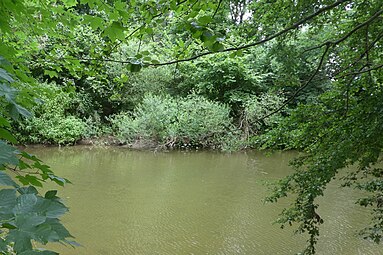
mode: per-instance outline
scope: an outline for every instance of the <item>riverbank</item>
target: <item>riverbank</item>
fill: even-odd
[[[129,148],[137,150],[155,150],[172,149],[176,149],[193,148],[198,150],[201,147],[195,147],[187,146],[187,143],[183,146],[175,147],[168,144],[161,144],[153,140],[144,140],[144,139],[132,141],[131,143],[123,142],[115,136],[107,135],[109,136],[94,137],[81,139],[71,144],[62,145],[58,144],[46,143],[29,143],[16,146],[20,148],[33,147],[60,147],[64,146],[68,147],[75,146],[109,146],[114,147],[112,146],[120,147]],[[208,149],[214,149],[212,148],[205,148]]]
[[[135,149],[143,149],[141,150],[149,149],[147,150],[154,149],[163,148],[164,146],[157,143],[153,141],[145,140],[136,140],[135,142],[131,143],[121,142],[121,140],[114,136],[101,136],[103,137],[85,138],[80,140],[73,145],[84,145],[93,146],[91,145],[100,146],[120,146]]]

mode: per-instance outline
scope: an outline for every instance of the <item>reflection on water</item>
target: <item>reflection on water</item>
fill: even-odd
[[[133,151],[121,148],[77,147],[64,148],[36,148],[28,150],[39,156],[55,169],[56,174],[70,179],[74,183],[59,191],[70,209],[70,213],[64,219],[65,224],[84,247],[74,249],[62,246],[54,246],[61,254],[74,255],[177,254],[294,254],[302,250],[305,245],[305,236],[293,234],[293,228],[280,229],[278,225],[272,224],[283,207],[289,204],[289,200],[282,200],[279,204],[264,205],[262,200],[267,194],[267,182],[276,180],[291,172],[287,162],[296,154],[292,153],[277,153],[267,157],[260,153],[254,152],[228,154],[212,152],[151,152]],[[355,233],[367,222],[368,212],[352,203],[358,194],[350,190],[337,190],[335,184],[326,192],[326,198],[320,200],[320,212],[325,220],[318,245],[318,254],[380,254],[381,247],[357,238]]]

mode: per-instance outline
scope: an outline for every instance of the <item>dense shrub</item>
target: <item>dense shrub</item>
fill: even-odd
[[[232,58],[226,55],[215,55],[194,63],[187,63],[180,65],[174,90],[174,94],[183,95],[193,92],[203,96],[211,100],[220,102],[229,105],[231,108],[233,116],[237,115],[247,97],[253,95],[257,95],[267,90],[267,85],[265,81],[269,75],[268,73],[260,73],[250,66],[250,62],[245,58],[238,57]]]
[[[137,72],[127,73],[126,67],[121,67],[116,64],[108,71],[111,77],[118,76],[120,77],[113,78],[116,82],[120,82],[120,87],[119,92],[115,94],[116,99],[120,100],[121,104],[121,109],[125,111],[132,111],[143,99],[145,95],[150,93],[155,94],[167,94],[168,90],[168,87],[171,87],[173,78],[172,73],[170,67],[164,67],[152,68],[150,67],[141,69],[141,71]]]
[[[42,84],[44,93],[40,97],[41,103],[33,108],[34,116],[28,119],[15,123],[16,128],[19,132],[19,141],[26,143],[40,143],[63,144],[73,144],[83,136],[86,131],[86,124],[79,118],[69,114],[68,110],[72,108],[73,99],[75,96],[75,91],[66,91],[53,84]]]
[[[273,127],[280,122],[282,117],[280,112],[271,115],[271,116],[264,118],[268,115],[273,112],[281,106],[285,100],[283,96],[281,96],[276,93],[265,93],[258,96],[253,96],[248,99],[244,104],[244,108],[243,115],[241,122],[241,127],[245,132],[246,136],[258,134],[265,130]]]
[[[113,117],[111,121],[116,134],[123,142],[131,142],[142,139],[151,140],[163,145],[171,147],[194,146],[214,147],[219,145],[223,142],[224,137],[231,127],[231,120],[228,107],[219,103],[213,102],[199,96],[193,95],[186,98],[172,98],[168,96],[157,96],[149,94],[144,98],[142,103],[136,109],[134,114],[130,115],[126,113],[119,114]]]

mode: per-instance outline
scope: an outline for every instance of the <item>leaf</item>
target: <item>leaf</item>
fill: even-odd
[[[144,56],[146,56],[150,55],[150,52],[146,50],[144,51],[139,52]]]
[[[127,6],[125,2],[117,1],[114,3],[115,10],[116,9],[120,11],[125,11],[127,8]]]
[[[17,104],[13,102],[9,106],[9,112],[12,119],[17,120],[18,120],[20,115],[21,115],[27,118],[31,117],[32,115],[29,111],[20,105]]]
[[[65,214],[67,211],[68,213],[68,209],[66,206],[59,202],[54,200],[46,200],[44,204],[49,206],[46,209],[46,217],[49,218],[58,218]]]
[[[113,41],[117,39],[122,40],[126,39],[125,38],[124,32],[125,30],[121,23],[114,21],[111,25],[104,30],[103,35],[108,37]]]
[[[94,29],[103,28],[104,26],[104,20],[102,18],[95,16],[88,15],[84,16],[84,18],[85,22],[89,23],[90,26]]]
[[[63,186],[64,186],[65,183],[68,183],[68,180],[65,179],[52,174],[47,175],[49,176],[50,180],[51,180],[57,183],[58,185]]]
[[[4,171],[0,171],[0,186],[9,186],[18,187],[18,186]]]
[[[69,8],[77,5],[77,0],[63,0],[64,5]]]
[[[0,69],[0,79],[10,82],[10,83],[14,81],[13,79],[7,71],[1,68]]]
[[[17,155],[19,152],[17,149],[5,143],[4,141],[0,140],[0,166],[5,164],[18,165],[19,161],[17,157]]]
[[[3,228],[10,229],[15,229],[18,227],[10,223],[4,223],[0,226]]]
[[[40,162],[35,162],[33,165],[34,168],[38,169],[44,173],[52,173],[52,171],[48,165],[41,164]]]
[[[18,90],[7,85],[3,83],[0,83],[0,96],[4,96],[7,102],[11,103],[15,103],[16,98],[18,93]]]
[[[37,238],[36,231],[38,227],[37,226],[44,223],[47,219],[43,216],[41,216],[34,214],[20,214],[15,216],[15,225],[18,228],[10,230],[8,235],[7,240],[14,242],[14,249],[18,254],[22,252],[27,251],[32,249],[31,240]]]
[[[213,44],[215,42],[215,38],[211,32],[207,30],[205,30],[200,37],[201,41],[205,43],[206,42],[210,42],[210,44]]]
[[[18,142],[17,141],[15,137],[7,130],[3,128],[0,128],[0,138],[3,138],[14,144]]]
[[[222,51],[224,50],[224,46],[220,43],[219,42],[215,42],[211,47],[211,49],[213,52],[217,52]]]
[[[44,74],[49,76],[51,78],[55,77],[58,78],[58,75],[56,71],[50,70],[44,70]]]
[[[8,120],[3,117],[0,116],[0,127],[10,127],[10,124]]]
[[[16,190],[14,189],[3,189],[1,190],[0,191],[0,203],[1,213],[5,212],[4,211],[4,208],[13,208],[16,204]]]
[[[40,225],[36,228],[35,233],[38,238],[38,241],[44,244],[48,242],[54,242],[63,241],[68,237],[72,237],[66,228],[62,225],[58,219],[47,219],[46,222]]]
[[[15,177],[24,185],[28,185],[29,183],[28,179],[21,175]]]
[[[24,214],[32,212],[35,212],[35,207],[38,201],[38,199],[36,195],[34,194],[22,194],[16,199],[17,203],[14,209],[14,212],[18,214]]]
[[[145,29],[145,33],[148,35],[153,34],[153,28],[149,27],[148,27],[146,28]]]
[[[12,229],[14,230],[10,230],[5,241],[14,242],[14,246],[13,247],[16,252],[19,253],[32,249],[31,237],[30,234],[23,231],[21,231],[17,229]]]
[[[29,183],[29,181],[24,176],[20,175],[15,177],[20,181],[18,182],[20,182],[24,185],[28,185]]]
[[[35,176],[33,176],[28,174],[24,176],[25,180],[29,181],[28,182],[27,184],[31,184],[31,185],[39,187],[43,187],[43,186],[40,180]]]
[[[143,61],[150,62],[152,60],[151,57],[147,56],[143,58]]]
[[[212,22],[213,20],[214,19],[210,16],[202,16],[198,18],[198,20],[199,24],[204,25],[205,25]]]
[[[63,241],[63,242],[68,244],[72,246],[73,247],[78,247],[82,246],[82,245],[74,241],[66,240]]]
[[[27,186],[29,187],[22,187],[18,188],[18,192],[21,194],[33,194],[37,195],[38,193],[37,189],[36,188],[32,186]]]
[[[35,155],[27,153],[28,152],[23,151],[20,153],[24,158],[37,162],[41,162],[42,161],[35,156]],[[37,168],[39,167],[33,166]],[[48,167],[49,169],[49,166]]]
[[[4,239],[0,238],[0,251],[6,251],[8,249],[8,245],[9,245]]]
[[[47,199],[49,199],[58,198],[56,197],[57,193],[57,190],[51,190],[46,192],[44,197]]]
[[[142,66],[141,64],[132,64],[134,63],[128,65],[129,71],[134,72],[139,72],[141,70]]]
[[[19,161],[19,165],[18,166],[20,170],[28,169],[32,167],[27,163],[24,161],[20,159]]]
[[[3,221],[7,221],[12,220],[14,216],[13,211],[13,209],[16,204],[16,190],[14,189],[4,189],[0,190],[0,222]]]
[[[50,224],[51,227],[53,231],[55,231],[58,235],[60,239],[60,240],[64,240],[64,239],[69,237],[73,237],[69,232],[62,224],[58,219],[48,219],[47,218],[46,223]]]

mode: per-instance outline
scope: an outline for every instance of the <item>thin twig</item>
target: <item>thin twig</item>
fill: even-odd
[[[138,54],[139,53],[141,49],[142,39],[142,34],[139,40],[139,43],[136,54]]]
[[[337,77],[340,78],[341,78],[353,75],[357,75],[356,76],[361,74],[375,70],[377,70],[381,68],[383,68],[383,63],[378,65],[377,65],[373,67],[355,72],[351,72]]]
[[[6,166],[6,170],[7,169],[16,174],[21,176],[23,174],[35,175],[39,175],[40,173],[38,171],[34,172],[26,171],[18,169],[17,166],[13,168],[12,168],[8,166]]]
[[[217,7],[212,17],[213,18],[214,18],[218,11],[223,0],[219,0]]]
[[[371,66],[370,60],[368,47],[369,45],[369,25],[367,25],[366,28],[366,32],[365,36],[366,42],[366,65],[369,69]],[[369,75],[369,79],[371,83],[372,80],[372,75],[370,70]]]

